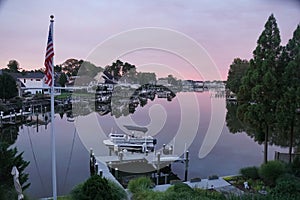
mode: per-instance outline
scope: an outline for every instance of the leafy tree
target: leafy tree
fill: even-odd
[[[62,65],[58,65],[54,66],[54,72],[61,72],[62,70]]]
[[[238,110],[238,115],[241,120],[248,123],[255,128],[257,133],[255,136],[257,140],[264,143],[264,162],[267,162],[268,149],[269,135],[272,130],[274,124],[276,104],[278,100],[278,91],[276,87],[278,79],[275,72],[278,64],[277,62],[281,51],[279,30],[273,13],[268,19],[265,25],[265,29],[260,36],[257,42],[257,46],[253,53],[254,58],[250,62],[250,67],[245,76],[243,77],[241,86],[238,93],[238,101],[239,105]]]
[[[80,67],[82,61],[78,61],[77,59],[69,59],[67,60],[61,65],[62,69],[62,71],[66,73],[70,76],[76,76]]]
[[[17,73],[19,69],[19,63],[15,60],[10,60],[8,64],[7,65],[8,68],[10,72],[12,72]]]
[[[248,61],[247,60],[243,60],[239,58],[235,58],[233,62],[230,66],[229,72],[228,72],[226,88],[228,88],[228,89],[236,94],[238,93],[239,88],[241,84],[241,80],[243,76],[244,76],[250,65]]]
[[[2,74],[4,75],[0,75],[0,98],[5,99],[9,99],[18,95],[18,92],[16,82],[13,77],[6,73]]]
[[[123,82],[132,83],[137,83],[137,73],[135,65],[132,65],[126,62],[125,63],[122,69],[122,78]]]

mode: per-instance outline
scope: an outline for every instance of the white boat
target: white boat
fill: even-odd
[[[136,151],[141,152],[145,152],[146,150],[151,151],[153,152],[157,141],[151,136],[137,136],[133,134],[131,135],[116,133],[110,133],[109,135],[109,139],[103,141],[104,144],[109,147],[117,148],[120,150]]]

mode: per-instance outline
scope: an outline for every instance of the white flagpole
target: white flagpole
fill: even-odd
[[[54,59],[52,56],[52,75],[51,73],[52,78],[51,89],[51,143],[52,161],[52,177],[53,195],[53,200],[57,200],[57,191],[56,174],[56,153],[55,148],[56,150],[55,143],[55,139],[54,120],[54,81],[55,83],[54,74]],[[52,29],[51,28],[52,34],[52,40],[54,46],[53,34],[53,30],[54,16],[52,15],[49,17],[51,18],[50,21]]]

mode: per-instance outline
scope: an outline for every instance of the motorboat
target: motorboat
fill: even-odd
[[[132,133],[133,134],[117,133],[110,133],[109,135],[109,139],[104,140],[103,143],[107,146],[114,149],[131,151],[144,152],[149,151],[153,152],[156,144],[157,142],[158,141],[151,136],[136,134]]]

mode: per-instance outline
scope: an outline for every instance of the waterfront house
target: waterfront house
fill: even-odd
[[[50,94],[50,90],[47,87],[49,86],[45,84],[44,79],[44,73],[40,72],[28,72],[26,73],[7,73],[10,75],[16,80],[17,84],[18,92],[19,96],[23,96],[25,94],[29,95],[42,94]],[[56,89],[55,91],[55,95],[59,95],[60,93],[60,89]],[[55,85],[56,86],[57,86],[56,82]]]

